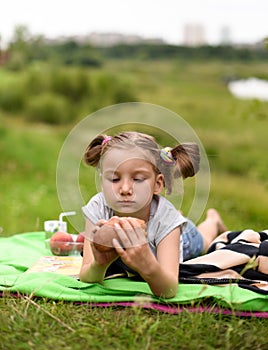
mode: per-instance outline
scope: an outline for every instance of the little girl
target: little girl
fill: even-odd
[[[154,295],[169,298],[173,297],[177,293],[178,284],[179,262],[199,255],[205,252],[212,241],[219,233],[226,230],[216,209],[209,209],[205,221],[196,228],[190,220],[182,216],[180,212],[166,199],[160,195],[164,187],[167,193],[171,193],[173,179],[180,177],[185,178],[194,176],[199,169],[200,156],[198,145],[191,143],[180,144],[172,149],[168,147],[161,149],[153,137],[146,134],[135,132],[124,132],[113,137],[102,135],[97,136],[89,145],[84,156],[86,164],[96,167],[100,170],[102,192],[98,193],[82,209],[86,219],[85,239],[83,254],[83,260],[80,275],[80,280],[86,282],[102,282],[105,276],[123,271],[127,271],[137,274],[147,282]],[[113,249],[105,252],[98,251],[92,241],[94,234],[113,216],[118,216],[121,224],[114,224],[118,239],[113,239]],[[142,225],[136,225],[135,217],[144,220],[147,226],[146,233]]]

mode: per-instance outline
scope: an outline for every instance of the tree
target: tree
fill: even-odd
[[[30,55],[30,51],[31,51],[29,43],[31,38],[30,33],[27,27],[23,25],[19,25],[15,27],[12,39],[8,46],[9,58],[10,56],[8,63],[8,68],[15,70],[19,70],[23,68],[28,63]]]

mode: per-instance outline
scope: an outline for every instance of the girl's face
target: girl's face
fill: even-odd
[[[152,164],[147,160],[145,160],[144,155],[141,150],[137,149],[133,150],[124,150],[115,148],[106,152],[103,157],[102,162],[101,182],[104,195],[108,205],[114,210],[116,216],[131,216],[140,218],[146,221],[149,219],[150,205],[154,194],[158,194],[162,191],[164,180],[162,174],[156,174]]]

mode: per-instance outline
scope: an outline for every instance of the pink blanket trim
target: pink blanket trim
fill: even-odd
[[[227,315],[232,315],[236,316],[247,317],[268,318],[268,312],[250,311],[238,311],[226,309],[221,308],[212,306],[201,306],[193,307],[185,305],[184,306],[178,305],[168,305],[156,303],[144,302],[143,303],[139,302],[102,302],[98,303],[78,302],[74,302],[74,304],[87,304],[91,307],[134,307],[154,310],[163,312],[168,314],[172,314],[176,315],[184,311],[200,313],[206,312],[209,313]],[[19,293],[10,293],[14,297],[24,297]],[[0,297],[2,297],[4,293],[0,292]]]
[[[201,306],[193,307],[176,305],[167,305],[155,303],[149,303],[123,302],[108,302],[104,303],[90,303],[90,306],[97,307],[139,307],[147,309],[151,309],[162,312],[175,315],[180,313],[184,311],[200,313],[206,312],[209,313],[226,315],[230,315],[246,317],[268,318],[268,312],[244,311],[236,311],[217,307],[205,306]]]

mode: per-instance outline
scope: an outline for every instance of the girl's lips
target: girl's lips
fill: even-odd
[[[118,201],[118,203],[123,204],[129,204],[127,203],[131,204],[136,203],[134,201],[124,200],[122,201]]]
[[[117,205],[124,206],[131,206],[135,205],[136,202],[134,201],[126,200],[122,200],[117,202],[119,204]]]

